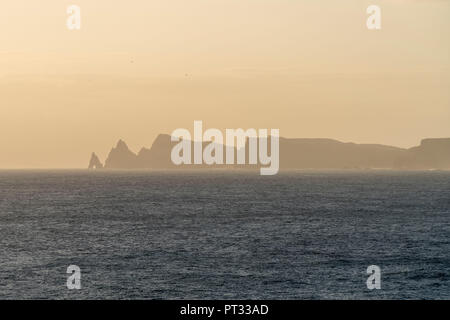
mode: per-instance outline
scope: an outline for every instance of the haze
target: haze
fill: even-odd
[[[0,12],[0,168],[47,168],[86,167],[91,152],[95,150],[103,160],[112,146],[121,138],[136,152],[142,146],[149,147],[158,133],[170,133],[177,128],[191,128],[193,120],[202,120],[206,128],[279,128],[282,137],[324,137],[361,143],[381,143],[404,147],[417,146],[422,138],[450,137],[450,1],[444,0],[320,0],[130,0],[126,1],[86,0],[3,0]],[[382,30],[372,32],[366,28],[366,8],[373,3],[382,8]],[[69,31],[66,26],[66,7],[74,3],[81,7],[82,27],[80,31]]]

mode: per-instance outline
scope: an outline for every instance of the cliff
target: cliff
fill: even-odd
[[[136,154],[129,150],[127,145],[123,140],[119,140],[116,146],[110,152],[105,162],[105,168],[114,169],[128,169],[139,168]]]
[[[424,139],[419,146],[408,149],[376,144],[366,144],[346,143],[331,139],[294,139],[280,138],[280,169],[357,169],[376,168],[410,170],[443,169],[450,169],[450,138],[434,139]],[[131,151],[124,141],[120,140],[110,152],[105,162],[105,169],[157,169],[216,168],[222,167],[227,168],[256,168],[260,166],[224,165],[185,165],[177,166],[173,164],[170,157],[172,148],[179,142],[172,142],[170,135],[162,134],[156,138],[150,149],[143,148],[136,154]],[[100,162],[94,153],[90,160],[89,168],[101,168]],[[210,142],[204,142],[203,146],[210,144]],[[246,158],[248,159],[248,148],[247,146]],[[229,148],[224,149],[224,156]],[[235,157],[238,152],[235,148]],[[100,165],[90,165],[95,163]]]
[[[305,168],[326,169],[375,168],[393,168],[396,159],[406,151],[403,149],[389,146],[373,144],[366,144],[344,143],[336,140],[328,139],[288,139],[280,138],[280,167],[287,169],[300,169]]]
[[[88,169],[103,169],[103,165],[100,161],[97,155],[93,152],[91,155],[91,158],[89,162]]]
[[[439,139],[426,139],[422,140],[420,145],[407,150],[396,162],[396,167],[403,169],[450,169],[450,138],[443,138]]]

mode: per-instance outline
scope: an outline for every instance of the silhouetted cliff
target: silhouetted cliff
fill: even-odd
[[[333,168],[337,168],[341,169],[348,168],[393,168],[396,159],[404,153],[405,149],[382,145],[370,144],[366,144],[344,143],[336,140],[328,139],[288,139],[280,138],[280,167],[287,169],[316,168],[322,169]]]
[[[103,165],[100,161],[97,155],[93,152],[91,155],[91,158],[88,167],[88,169],[103,169]]]
[[[280,169],[360,169],[373,168],[396,169],[450,169],[450,138],[436,139],[424,139],[419,146],[407,149],[375,144],[365,144],[345,143],[330,139],[292,139],[280,138]],[[259,166],[239,165],[185,165],[175,166],[171,160],[171,150],[179,142],[172,142],[170,135],[162,134],[156,138],[150,149],[142,148],[137,155],[130,150],[125,142],[120,140],[110,152],[105,162],[105,168],[110,169],[172,169],[195,168],[242,168],[259,168]],[[101,168],[101,163],[93,153],[89,167]],[[248,164],[248,142],[247,140],[246,160]],[[226,147],[224,151],[224,160],[227,152],[230,148]],[[211,142],[204,142],[203,147],[207,146]],[[235,159],[238,150],[235,149]],[[193,146],[191,158],[193,160]]]
[[[439,139],[425,139],[421,141],[421,145],[417,147],[414,147],[406,151],[396,162],[396,167],[403,169],[450,169],[450,138],[443,138]]]
[[[124,169],[139,168],[136,154],[129,150],[127,145],[123,140],[119,140],[115,148],[112,148],[105,162],[105,168]]]
[[[142,148],[139,152],[137,156],[137,162],[139,168],[168,168],[175,167],[171,160],[171,152],[172,148],[177,142],[171,142],[171,136],[166,134],[160,134],[155,140],[152,145],[150,149]]]
[[[124,141],[119,140],[116,147],[111,150],[105,162],[105,168],[110,169],[178,169],[186,166],[190,166],[194,168],[199,168],[210,167],[206,164],[200,165],[186,165],[176,166],[171,160],[171,152],[173,147],[180,142],[171,142],[171,136],[166,134],[160,134],[153,143],[150,149],[146,148],[141,149],[138,154],[132,153]],[[193,142],[189,141],[191,144],[191,162],[194,162]],[[203,142],[203,148],[204,148],[212,142]],[[226,152],[224,151],[223,163],[225,161],[225,156]],[[223,167],[226,165],[217,165],[214,167]],[[224,147],[219,144],[220,149]]]

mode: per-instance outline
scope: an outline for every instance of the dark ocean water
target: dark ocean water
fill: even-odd
[[[386,299],[450,299],[450,172],[412,172],[368,171],[325,172],[305,171],[282,173],[276,176],[259,176],[257,172],[228,173],[224,172],[91,172],[81,171],[0,171],[0,298],[131,299],[216,299]],[[66,268],[73,263],[81,268],[81,290],[68,290]],[[368,290],[366,286],[368,265],[378,265],[381,269],[381,290]]]

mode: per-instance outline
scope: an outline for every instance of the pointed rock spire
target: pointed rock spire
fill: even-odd
[[[91,156],[91,157],[88,168],[91,169],[103,169],[103,165],[100,161],[97,155],[93,152]]]

